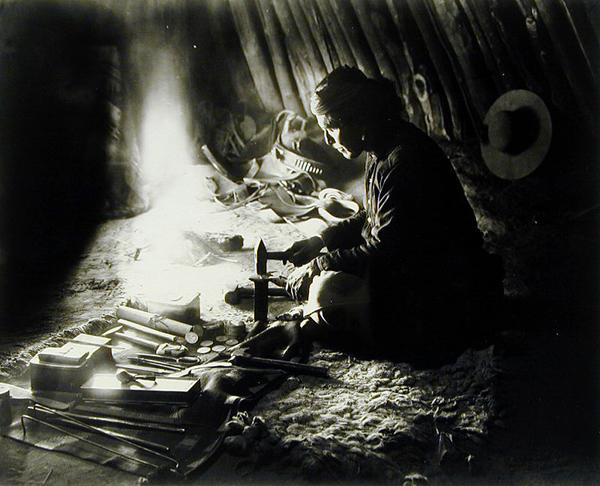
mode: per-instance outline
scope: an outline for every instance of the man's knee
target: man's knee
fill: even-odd
[[[314,278],[309,290],[309,297],[308,301],[321,306],[325,306],[342,303],[348,301],[348,298],[365,289],[365,284],[364,280],[358,277],[344,272],[329,271],[325,271]]]

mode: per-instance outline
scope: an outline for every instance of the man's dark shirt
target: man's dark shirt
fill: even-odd
[[[316,264],[320,270],[337,270],[368,278],[375,271],[379,279],[386,275],[387,286],[394,286],[394,279],[416,279],[425,284],[432,279],[442,285],[455,278],[461,278],[461,266],[468,263],[470,254],[480,253],[482,240],[471,208],[466,199],[462,188],[447,157],[430,138],[414,126],[405,124],[397,136],[397,145],[385,158],[379,159],[373,154],[368,155],[365,172],[365,209],[350,219],[328,228],[321,234],[330,253],[317,258]]]

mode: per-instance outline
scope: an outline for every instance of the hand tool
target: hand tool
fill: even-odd
[[[239,303],[242,299],[249,298],[254,298],[255,293],[253,288],[242,287],[236,286],[234,290],[230,290],[224,293],[224,301],[231,305],[235,305]],[[267,292],[268,296],[281,297],[289,297],[289,296],[285,289],[274,287],[276,288],[267,288]]]
[[[157,423],[141,422],[133,420],[129,420],[120,418],[90,415],[72,412],[64,412],[65,415],[84,421],[101,423],[102,424],[117,426],[123,426],[131,428],[144,429],[156,431],[157,430],[176,433],[185,433],[186,429],[182,427],[178,427],[165,424]],[[55,407],[47,407],[51,409]]]
[[[151,386],[153,386],[156,382],[156,377],[153,375],[135,375],[131,373],[125,369],[119,369],[116,373],[116,377],[119,382],[123,384],[127,384],[134,383],[146,388],[150,387],[146,385],[140,380],[149,380],[153,382]]]
[[[170,362],[183,365],[190,365],[199,364],[200,362],[199,358],[192,356],[186,356],[176,357],[160,355],[144,353],[137,353],[135,356],[137,357],[156,360]]]
[[[278,369],[295,374],[302,374],[323,377],[329,377],[327,368],[282,360],[262,358],[245,355],[234,355],[229,360],[234,366],[247,366],[263,368]]]
[[[119,363],[114,366],[120,369],[126,370],[134,373],[138,372],[156,374],[167,374],[172,372],[172,370],[168,370],[163,368],[154,367],[138,365],[126,364]]]
[[[155,351],[157,355],[165,356],[164,355],[175,357],[180,357],[185,354],[189,352],[188,348],[183,345],[179,344],[165,343],[161,343]]]
[[[185,366],[178,365],[174,362],[168,362],[146,358],[144,358],[133,356],[127,357],[127,359],[138,364],[145,365],[156,366],[168,370],[177,371],[185,368]]]
[[[37,405],[34,409],[40,407],[41,410],[55,416],[63,418],[64,420],[77,425],[86,430],[98,433],[114,439],[119,442],[124,443],[138,449],[149,453],[173,463],[175,466],[175,470],[179,468],[179,464],[178,461],[169,456],[133,442],[130,437],[125,438],[121,437],[116,437],[111,431],[95,426],[86,424],[74,418],[71,418],[61,412]]]
[[[85,437],[76,434],[54,424],[26,414],[21,415],[21,425],[24,437],[26,434],[25,419],[41,424],[58,431],[64,434],[82,441],[91,445],[128,460],[149,466],[159,470],[162,466],[143,460],[139,459],[115,450],[93,441]]]
[[[102,430],[112,437],[129,440],[139,445],[167,453],[171,450],[168,446],[152,441],[110,430],[102,429]],[[64,424],[64,425],[79,426],[75,420],[84,424],[89,425],[79,417],[74,416],[71,414],[64,414],[65,418],[55,417],[55,414],[48,410],[38,407],[28,407],[28,411],[33,411],[37,414],[38,413],[49,415],[54,417],[54,419]]]

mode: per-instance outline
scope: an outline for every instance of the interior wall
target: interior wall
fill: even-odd
[[[399,93],[405,102],[407,118],[436,137],[464,141],[474,134],[481,134],[483,117],[495,99],[510,89],[529,89],[540,95],[553,110],[589,127],[595,122],[598,68],[599,25],[593,22],[596,12],[594,2],[581,0],[343,0],[209,0],[194,2],[189,9],[203,9],[206,23],[215,30],[214,42],[228,60],[218,67],[228,72],[231,83],[227,88],[235,100],[248,99],[250,92],[259,99],[264,109],[271,112],[284,108],[307,114],[310,93],[325,73],[340,65],[357,66],[370,76],[382,75],[396,82]],[[199,21],[196,29],[203,30]]]

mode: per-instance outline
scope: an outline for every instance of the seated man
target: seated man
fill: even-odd
[[[499,259],[482,251],[482,238],[462,188],[445,154],[426,134],[401,118],[401,104],[390,81],[368,79],[359,69],[344,67],[332,71],[316,88],[310,105],[327,142],[348,159],[356,157],[364,151],[368,154],[365,171],[365,209],[354,217],[328,228],[321,235],[295,242],[288,251],[290,262],[299,267],[288,278],[288,291],[298,300],[308,299],[301,333],[309,338],[349,344],[362,350],[385,356],[425,362],[439,358],[464,345],[475,321],[491,295],[502,294],[502,271]]]

